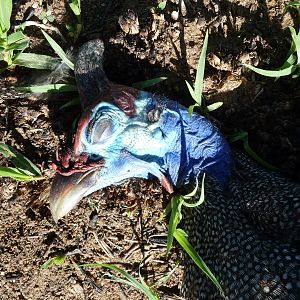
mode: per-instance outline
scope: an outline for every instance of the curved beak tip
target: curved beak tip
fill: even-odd
[[[54,179],[52,184],[49,197],[50,205],[50,210],[54,220],[57,223],[59,219],[63,218],[66,215],[75,207],[82,198],[90,193],[89,190],[94,185],[96,180],[94,175],[97,171],[88,171],[90,172],[76,173],[69,176],[64,176],[57,174]]]
[[[61,219],[63,216],[64,215],[60,215],[59,211],[58,211],[52,207],[51,203],[50,205],[50,208],[51,214],[55,223],[57,224],[60,218]]]
[[[49,196],[50,202],[50,211],[55,223],[58,223],[59,219],[63,218],[63,217],[68,213],[63,211],[62,207],[65,200],[62,196],[62,198],[58,198],[54,197],[53,192],[52,188]]]
[[[57,174],[54,179],[51,188],[49,197],[50,205],[50,210],[53,218],[56,223],[70,211],[79,201],[81,199],[76,192],[76,184],[74,184],[74,176],[68,176],[68,177]]]

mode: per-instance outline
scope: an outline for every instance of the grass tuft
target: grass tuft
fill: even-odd
[[[287,57],[285,61],[282,66],[275,70],[267,70],[255,67],[248,64],[244,64],[244,66],[257,73],[263,76],[270,77],[278,78],[284,76],[292,75],[292,78],[298,78],[300,75],[300,31],[299,29],[298,34],[294,28],[295,27],[289,26],[289,29],[291,33],[292,40],[289,52],[288,51]]]
[[[16,180],[39,180],[45,178],[41,176],[41,172],[38,167],[34,164],[27,158],[17,151],[10,146],[0,142],[0,153],[5,157],[9,159],[13,163],[15,167],[10,167],[0,166],[0,177],[10,177]]]
[[[113,264],[101,263],[94,263],[92,264],[88,264],[74,265],[67,269],[83,267],[101,267],[109,269],[121,275],[123,278],[118,277],[112,274],[108,274],[108,276],[112,278],[112,280],[122,284],[125,284],[133,287],[137,289],[141,292],[146,296],[147,296],[149,300],[160,300],[160,299],[156,293],[152,288],[148,286],[140,274],[139,275],[139,280],[134,277],[124,270],[120,268]]]
[[[56,43],[54,39],[53,39],[43,30],[41,30],[44,36],[53,49],[66,65],[72,70],[74,70],[74,66],[73,62],[71,62],[67,56],[67,55],[61,47]]]
[[[53,265],[63,265],[65,261],[65,259],[67,256],[67,254],[61,254],[56,256],[52,258],[51,258],[44,263],[41,267],[41,269],[46,269]]]
[[[242,130],[238,130],[238,131],[230,136],[230,142],[233,143],[238,141],[242,141],[245,152],[256,161],[261,165],[273,171],[278,171],[278,168],[269,163],[264,160],[250,147],[249,142],[248,132]]]
[[[199,59],[196,73],[196,77],[194,85],[194,89],[190,84],[190,83],[186,81],[186,84],[190,93],[190,94],[195,101],[195,104],[189,106],[188,111],[191,116],[193,112],[195,107],[199,107],[200,111],[202,114],[206,114],[207,112],[212,111],[222,106],[223,102],[219,102],[206,106],[203,100],[203,95],[204,75],[205,67],[206,55],[208,44],[208,31],[206,31],[205,37],[202,50],[200,54],[200,58]]]
[[[196,185],[192,192],[186,195],[181,195],[179,194],[172,197],[171,201],[171,205],[167,206],[165,212],[167,216],[171,210],[171,214],[168,227],[167,244],[167,248],[166,255],[168,256],[172,247],[174,239],[174,237],[184,250],[201,270],[215,285],[219,289],[221,296],[225,297],[224,296],[224,292],[221,286],[216,278],[190,243],[187,237],[186,232],[178,227],[178,226],[182,219],[182,214],[181,210],[183,206],[190,208],[195,208],[203,203],[205,198],[204,193],[204,187],[205,173],[202,178],[201,191],[198,200],[194,203],[187,202],[197,195],[199,186],[198,177],[196,181]]]

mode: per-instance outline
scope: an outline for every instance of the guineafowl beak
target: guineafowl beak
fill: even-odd
[[[95,186],[98,179],[99,174],[99,170],[97,168],[88,171],[79,173],[75,173],[69,176],[64,176],[60,174],[56,175],[52,184],[50,194],[50,208],[53,218],[56,222],[63,217],[73,209],[79,202],[82,198],[88,195],[92,192],[91,189]]]
[[[127,152],[123,153],[119,153],[117,158],[112,156],[106,160],[105,166],[100,159],[100,166],[96,167],[84,172],[77,172],[67,176],[61,174],[57,174],[52,184],[50,194],[50,209],[54,219],[56,222],[74,208],[82,198],[102,188],[113,185],[118,185],[128,179],[133,177],[138,178],[148,178],[150,174],[158,178],[165,189],[172,194],[173,190],[173,185],[165,175],[159,170],[159,166],[155,163],[150,163],[134,157]]]

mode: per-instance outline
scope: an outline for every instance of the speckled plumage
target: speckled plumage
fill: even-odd
[[[219,281],[228,299],[242,300],[247,299],[290,300],[300,299],[300,253],[299,249],[300,231],[300,186],[286,179],[274,172],[266,171],[241,153],[235,152],[235,169],[227,189],[222,190],[214,180],[207,178],[205,188],[206,199],[204,204],[196,209],[185,211],[185,225],[188,230],[190,239],[197,250]],[[187,299],[222,299],[214,286],[190,260],[186,269],[183,292]]]

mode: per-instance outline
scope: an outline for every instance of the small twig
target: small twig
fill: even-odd
[[[124,255],[124,259],[127,259],[131,257],[140,247],[140,245],[138,244],[133,244],[128,250],[126,254]]]
[[[101,248],[109,258],[113,259],[114,257],[114,256],[109,247],[103,240],[99,241],[97,234],[93,231],[92,232],[96,241]]]
[[[140,239],[141,243],[140,244],[142,255],[144,257],[145,257],[144,250],[144,234],[143,217],[143,212],[141,203],[140,199],[137,200],[139,208],[138,213],[138,224],[136,224],[140,226],[140,235],[141,235]]]
[[[148,254],[150,255],[146,256],[144,260],[142,261],[141,266],[145,266],[149,263],[148,262],[152,261],[153,257],[153,255],[152,254]]]
[[[130,239],[126,239],[125,237],[124,241],[126,242],[133,243],[140,243],[136,240]],[[117,237],[113,237],[114,236],[105,239],[110,240],[114,240],[118,241],[119,239]],[[109,242],[114,243],[112,241]]]
[[[109,244],[111,245],[109,246],[115,247],[120,251],[124,250],[122,249],[124,248],[116,244],[108,238],[106,236],[104,237],[106,242]],[[116,240],[118,240],[117,237]]]

